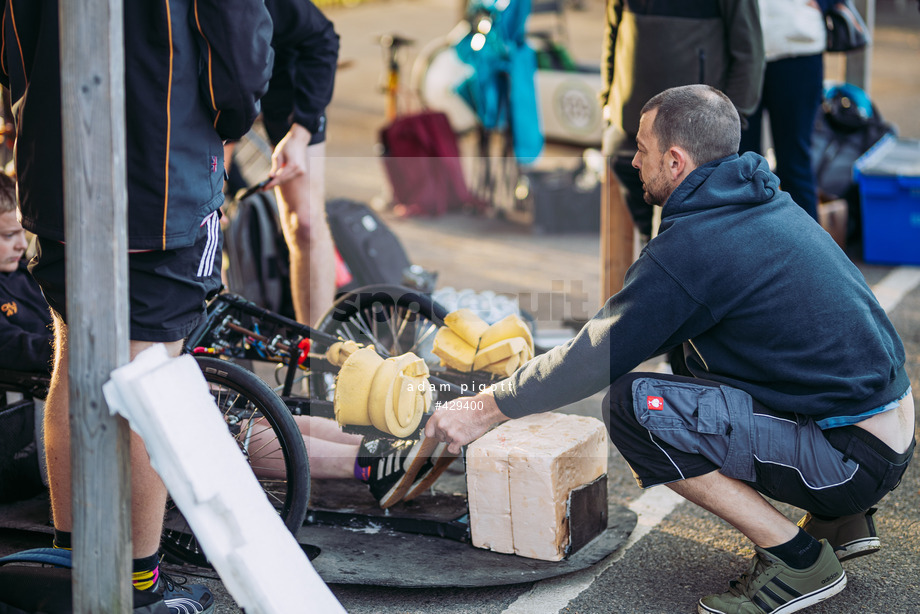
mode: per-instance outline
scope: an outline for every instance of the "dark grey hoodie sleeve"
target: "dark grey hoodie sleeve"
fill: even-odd
[[[711,326],[712,320],[708,310],[690,297],[688,293],[652,259],[644,254],[628,272],[624,288],[608,300],[604,306],[571,341],[535,358],[508,378],[496,384],[494,394],[501,412],[512,418],[552,410],[580,400],[600,391],[647,359],[663,352],[678,344],[694,330]]]

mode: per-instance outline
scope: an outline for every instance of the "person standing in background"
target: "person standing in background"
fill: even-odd
[[[335,296],[335,263],[334,246],[325,213],[325,167],[326,109],[332,97],[339,49],[339,38],[332,24],[314,4],[307,0],[266,0],[266,6],[273,19],[272,45],[276,58],[268,91],[261,101],[263,122],[273,147],[271,180],[264,189],[275,188],[283,233],[290,252],[291,290],[297,320],[310,325],[333,304]]]
[[[789,192],[795,202],[817,220],[818,194],[811,158],[811,142],[816,114],[823,100],[823,56],[827,35],[824,14],[833,0],[759,0],[760,15],[766,61],[761,102],[748,119],[748,127],[743,131],[740,150],[764,153],[762,138],[762,119],[764,110],[768,115],[776,162],[775,173],[780,179],[782,189]]]
[[[625,191],[625,199],[643,243],[652,236],[653,208],[645,202],[638,172],[632,165],[641,109],[648,99],[667,88],[692,84],[706,84],[723,91],[737,108],[742,119],[754,112],[758,105],[763,77],[764,51],[756,0],[715,0],[647,2],[632,0],[607,0],[601,70],[602,84],[600,99],[607,128],[604,133],[602,150]]]

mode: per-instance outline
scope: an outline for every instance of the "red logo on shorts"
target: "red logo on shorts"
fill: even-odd
[[[660,411],[664,409],[664,402],[663,398],[654,396],[647,396],[647,409],[652,410]]]

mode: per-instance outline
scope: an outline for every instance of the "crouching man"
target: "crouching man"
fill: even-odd
[[[840,561],[879,549],[871,508],[899,483],[914,451],[914,409],[902,342],[861,275],[828,234],[781,190],[765,159],[753,153],[739,156],[740,118],[726,95],[708,86],[693,85],[669,89],[651,99],[643,108],[633,165],[639,170],[647,203],[664,205],[660,233],[647,246],[627,274],[624,285],[570,342],[536,358],[480,396],[482,411],[464,410],[460,404],[447,404],[428,421],[425,433],[449,443],[452,451],[476,439],[497,422],[560,407],[609,387],[603,408],[610,436],[644,489],[661,483],[736,527],[756,545],[751,567],[726,593],[701,598],[700,613],[750,614],[797,611],[842,591],[847,579]],[[677,375],[629,372],[647,358],[671,351]],[[808,510],[797,526],[772,506],[762,495]]]

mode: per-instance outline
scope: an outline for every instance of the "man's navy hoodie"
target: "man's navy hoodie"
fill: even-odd
[[[572,340],[535,359],[496,387],[495,396],[502,413],[512,418],[560,407],[598,392],[647,359],[683,343],[689,369],[695,376],[744,390],[762,404],[778,411],[808,415],[816,419],[859,415],[903,396],[910,384],[904,369],[905,353],[899,337],[858,270],[822,228],[779,189],[779,181],[762,157],[748,153],[719,159],[695,169],[673,192],[663,207],[660,234],[649,243],[627,274],[624,285]]]

